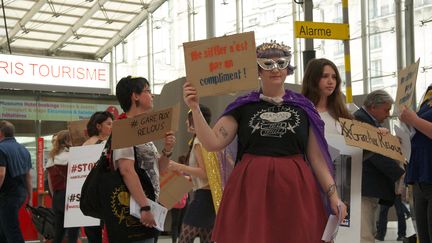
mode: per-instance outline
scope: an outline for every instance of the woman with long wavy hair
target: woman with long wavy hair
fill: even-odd
[[[71,146],[71,138],[68,130],[63,130],[58,132],[54,141],[52,150],[50,152],[46,167],[48,171],[48,184],[53,197],[53,208],[55,215],[55,233],[53,243],[61,243],[65,234],[66,229],[67,231],[68,243],[76,243],[78,238],[79,228],[64,228],[64,222],[65,200],[66,192],[67,170],[69,159],[69,149]]]

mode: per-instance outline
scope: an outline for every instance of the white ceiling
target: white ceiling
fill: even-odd
[[[104,57],[111,49],[125,38],[147,18],[148,13],[153,12],[167,0],[3,0],[10,43],[12,54],[27,54],[70,57],[90,59],[96,59]],[[6,35],[3,11],[0,4],[0,52],[9,53]]]

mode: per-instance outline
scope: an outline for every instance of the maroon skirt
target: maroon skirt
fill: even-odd
[[[281,243],[285,242],[296,243],[322,243],[321,238],[327,221],[327,217],[318,185],[310,167],[301,155],[279,157],[263,156],[244,154],[242,159],[233,170],[225,188],[213,231],[212,238],[216,243],[248,243],[252,242],[269,243]]]

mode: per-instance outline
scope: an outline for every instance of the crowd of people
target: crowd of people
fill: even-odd
[[[189,196],[185,195],[177,208],[173,210],[173,242],[192,243],[195,237],[199,237],[202,243],[211,242],[223,243],[252,242],[298,242],[313,243],[320,242],[330,214],[341,215],[340,221],[348,215],[347,206],[338,195],[333,162],[330,157],[326,138],[330,134],[342,134],[338,118],[354,119],[375,126],[384,137],[390,132],[382,126],[388,117],[394,101],[385,90],[377,90],[368,94],[362,106],[352,114],[347,109],[341,89],[342,79],[336,65],[330,60],[323,58],[311,60],[306,67],[303,79],[301,94],[284,88],[285,79],[296,70],[291,64],[291,52],[288,46],[273,41],[258,46],[256,50],[260,89],[239,97],[227,107],[211,127],[211,112],[209,108],[201,104],[198,90],[188,81],[183,86],[183,100],[189,110],[185,128],[192,134],[189,150],[182,163],[170,160],[176,141],[173,131],[166,133],[161,151],[151,142],[113,150],[112,155],[113,167],[121,176],[128,191],[140,208],[139,230],[144,234],[129,234],[124,242],[156,243],[159,234],[149,200],[158,201],[160,191],[159,174],[169,169],[192,179],[193,191]],[[398,240],[405,239],[405,218],[411,214],[400,198],[407,184],[413,185],[414,207],[419,243],[432,243],[432,168],[430,161],[432,146],[432,85],[426,92],[417,113],[405,106],[400,112],[399,120],[412,127],[411,156],[406,171],[399,162],[380,154],[365,150],[363,154],[361,194],[361,242],[373,242],[384,239],[388,209],[395,204],[399,222]],[[31,203],[30,153],[14,139],[14,127],[9,121],[0,121],[0,242],[25,242],[19,229],[18,211],[27,199]],[[63,225],[68,157],[71,140],[68,129],[56,133],[46,166],[56,223],[54,242],[62,242],[66,231]],[[214,206],[203,154],[203,150],[219,152],[233,142],[237,143],[235,166],[224,188],[222,200],[217,213]],[[124,112],[117,119],[131,118],[150,111],[153,107],[153,97],[149,83],[145,78],[128,76],[119,81],[116,88],[117,99]],[[93,113],[87,125],[88,140],[82,145],[105,143],[110,137],[114,116],[106,111]],[[112,243],[117,225],[103,219],[100,226],[84,227],[89,242],[101,242],[106,238]],[[67,228],[68,242],[77,242],[79,228]],[[374,215],[381,206],[379,219]]]

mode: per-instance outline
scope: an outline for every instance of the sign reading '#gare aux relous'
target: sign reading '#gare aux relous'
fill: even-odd
[[[8,55],[0,54],[0,82],[3,87],[38,90],[59,91],[70,91],[91,92],[108,93],[110,89],[110,68],[108,63],[92,61],[86,61],[68,60],[53,58],[44,58],[29,56]]]

